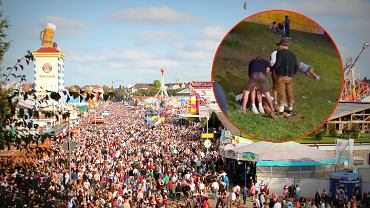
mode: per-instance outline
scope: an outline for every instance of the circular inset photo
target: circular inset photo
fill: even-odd
[[[216,99],[223,113],[230,122],[241,131],[257,139],[278,142],[296,140],[307,136],[319,128],[330,116],[334,110],[341,94],[343,79],[343,66],[340,54],[334,42],[326,30],[313,20],[301,14],[292,11],[280,10],[272,10],[255,14],[241,21],[228,32],[220,44],[217,51],[213,62],[212,77]]]

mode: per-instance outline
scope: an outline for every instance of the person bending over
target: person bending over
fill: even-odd
[[[269,90],[269,86],[267,78],[267,74],[270,72],[269,63],[268,61],[260,57],[257,57],[250,62],[248,67],[249,71],[248,70],[249,79],[245,91],[244,89],[242,107],[241,111],[245,113],[246,109],[250,92],[257,86],[258,86],[260,91],[265,95],[268,103],[271,109],[274,109],[272,101]],[[252,111],[257,111],[256,107],[254,103],[252,103]]]

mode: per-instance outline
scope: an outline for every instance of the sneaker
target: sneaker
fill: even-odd
[[[316,80],[320,80],[320,77],[318,76],[315,77]]]
[[[254,107],[253,109],[252,107],[252,112],[256,114],[259,114],[258,110],[256,110],[258,109]]]
[[[246,113],[246,109],[242,109],[242,107],[239,111],[239,112],[244,113]]]
[[[283,115],[284,113],[285,112],[278,111],[274,114],[279,115]]]
[[[258,109],[259,113],[264,114],[265,114],[265,112],[263,108],[263,107],[260,106]]]
[[[288,110],[287,113],[288,117],[289,116],[293,115],[293,110]]]

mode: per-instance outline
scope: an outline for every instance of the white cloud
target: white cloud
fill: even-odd
[[[216,50],[218,46],[221,41],[209,40],[205,39],[207,40],[203,40],[197,41],[194,43],[194,47],[198,49],[210,51],[214,51]]]
[[[88,37],[88,33],[87,33],[86,29],[88,26],[87,22],[84,21],[71,19],[63,17],[49,16],[45,16],[40,19],[39,22],[43,27],[48,23],[52,23],[56,25],[56,33],[63,35],[84,39]]]
[[[70,28],[79,29],[87,27],[89,25],[85,22],[80,20],[76,20],[63,17],[50,16],[46,16],[41,18],[40,23],[43,23],[41,24],[45,25],[48,23],[52,23],[56,25],[58,30],[58,27],[66,28]]]
[[[122,50],[112,54],[111,55],[112,58],[120,58],[133,60],[137,60],[153,58],[154,55],[147,52],[143,51],[128,49],[126,50]]]
[[[139,32],[137,35],[140,39],[141,42],[149,44],[158,42],[171,40],[172,41],[179,39],[179,35],[173,32],[165,31],[151,31],[149,32]]]
[[[173,68],[179,67],[180,64],[177,61],[169,59],[163,59],[159,58],[157,59],[145,59],[139,62],[134,61],[130,61],[110,62],[108,65],[108,70],[110,69],[115,71],[118,72],[125,72],[139,74],[160,74],[160,70],[162,66],[163,67],[168,70],[170,70]]]
[[[185,13],[176,11],[168,7],[150,7],[148,8],[132,8],[119,11],[112,14],[107,15],[103,17],[104,20],[118,22],[126,21],[133,22],[158,23],[167,23],[182,22],[191,20],[194,18],[189,14]]]
[[[90,62],[101,61],[105,61],[109,58],[103,55],[99,55],[87,54],[83,55],[76,53],[69,53],[67,57],[66,55],[66,61],[83,62]]]
[[[202,50],[192,50],[188,49],[190,50],[178,50],[172,54],[174,54],[174,55],[181,58],[190,59],[195,60],[193,59],[200,60],[208,60],[211,56],[209,52]]]
[[[298,3],[293,4],[291,3],[280,3],[265,4],[270,8],[276,9],[278,8],[285,9],[289,9],[304,12],[311,15],[316,15],[329,16],[334,15],[355,16],[359,16],[368,15],[370,8],[370,4],[368,0],[320,0],[320,2],[314,1],[300,1],[298,5]]]
[[[214,40],[220,40],[226,35],[227,31],[227,29],[223,27],[219,26],[208,26],[203,29],[202,34],[204,38],[208,38]]]
[[[207,26],[203,29],[202,29],[198,35],[185,43],[181,42],[175,42],[175,51],[170,54],[178,58],[192,60],[203,61],[208,63],[212,63],[213,58],[217,48],[227,31],[226,29],[220,26]]]
[[[154,55],[144,51],[129,49],[125,49],[127,50],[109,51],[105,51],[95,52],[88,54],[80,55],[83,54],[76,51],[70,51],[67,57],[65,58],[69,60],[69,61],[82,62],[86,62],[107,61],[111,61],[119,59],[130,60],[135,60],[150,59],[154,57]]]

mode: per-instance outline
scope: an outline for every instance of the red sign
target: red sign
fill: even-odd
[[[198,89],[211,89],[212,87],[212,82],[207,82],[193,81],[191,84],[192,87]]]

